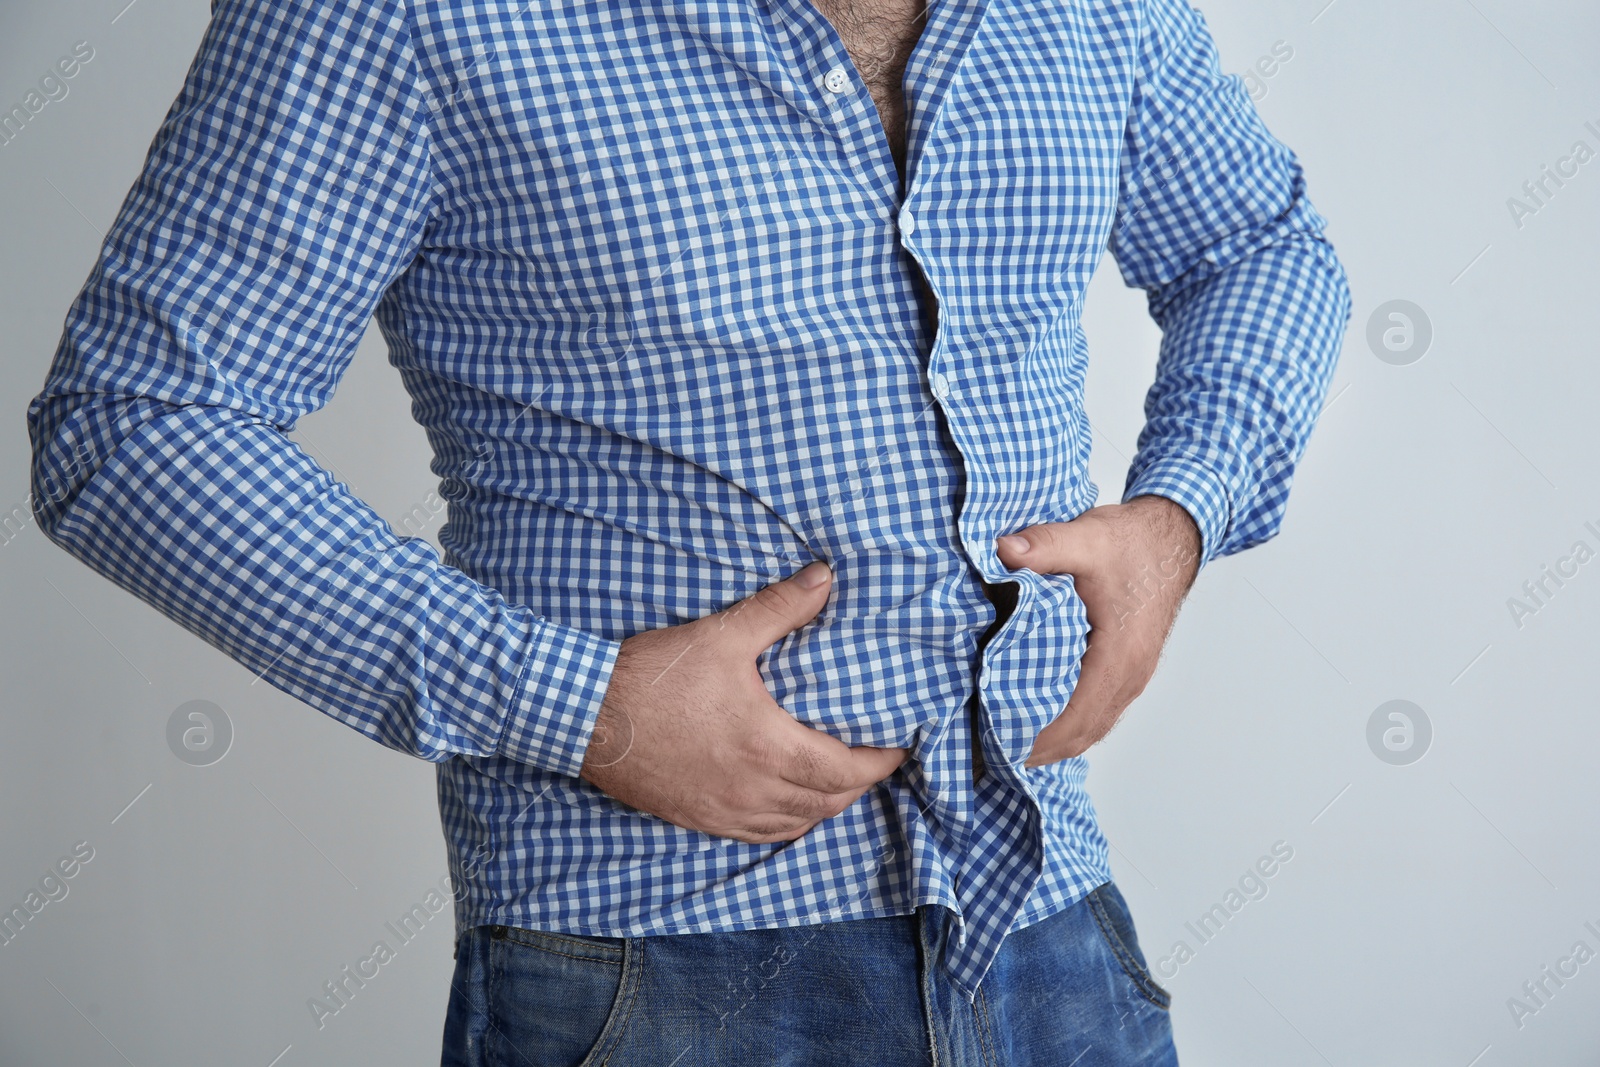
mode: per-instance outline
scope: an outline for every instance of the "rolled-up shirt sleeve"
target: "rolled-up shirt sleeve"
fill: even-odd
[[[1128,285],[1147,290],[1150,313],[1163,332],[1156,380],[1146,396],[1144,425],[1122,499],[1154,494],[1175,500],[1194,518],[1201,532],[1201,564],[1270,539],[1281,526],[1291,480],[1323,401],[1350,313],[1345,272],[1323,234],[1325,223],[1308,199],[1297,158],[1265,129],[1239,78],[1222,74],[1213,42],[1201,16],[1181,0],[1151,0],[1142,32],[1138,75],[1121,153],[1120,203],[1110,248]]]
[[[274,685],[385,745],[437,763],[456,755],[502,755],[558,773],[577,774],[619,645],[540,617],[444,563],[426,540],[401,537],[287,437],[299,418],[327,403],[388,287],[415,258],[437,202],[428,127],[431,96],[418,76],[407,15],[397,3],[225,0],[217,4],[200,51],[69,315],[45,388],[29,405],[34,513],[52,541]]]

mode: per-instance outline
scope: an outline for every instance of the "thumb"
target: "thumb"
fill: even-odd
[[[722,627],[749,643],[753,654],[765,649],[812,620],[825,605],[831,590],[832,572],[826,563],[817,560],[787,579],[771,584],[716,615]]]
[[[1106,534],[1102,521],[1091,512],[1067,522],[1047,523],[1029,527],[999,538],[996,544],[998,558],[1011,569],[1025,568],[1040,573],[1081,575],[1092,572],[1098,561],[1105,558]]]

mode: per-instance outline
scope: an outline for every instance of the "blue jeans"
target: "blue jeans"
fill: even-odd
[[[771,1067],[910,1067],[1176,1067],[1166,992],[1149,976],[1124,899],[1110,882],[1067,910],[1009,936],[972,1004],[934,966],[944,945],[944,910],[924,907],[914,916],[866,919],[776,930],[618,938],[586,937],[484,925],[461,933],[444,1038],[443,1067]]]

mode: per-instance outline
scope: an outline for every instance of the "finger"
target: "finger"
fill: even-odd
[[[997,542],[997,555],[1006,566],[1013,569],[1027,568],[1039,573],[1091,574],[1112,548],[1102,521],[1091,512],[1069,522],[1049,523],[1031,526],[999,538]]]
[[[811,621],[824,608],[831,589],[832,572],[825,562],[815,561],[787,579],[769,585],[725,610],[706,617],[703,622],[713,624],[736,640],[743,640],[753,656],[766,649],[790,633]]]
[[[865,790],[893,773],[905,760],[908,751],[902,749],[846,746],[842,741],[791,719],[798,729],[793,732],[793,740],[785,750],[779,769],[780,776],[790,783],[823,793],[831,794]]]
[[[764,819],[757,818],[748,825],[726,835],[748,843],[765,844],[794,841],[802,837],[816,826],[816,821],[803,821],[797,824],[792,818],[776,817],[770,816]]]
[[[737,817],[746,825],[722,824],[707,824],[693,818],[679,805],[664,793],[657,790],[669,811],[664,808],[656,813],[666,821],[683,828],[711,836],[724,837],[749,843],[764,844],[795,840],[810,830],[819,820],[779,814],[766,814]]]
[[[786,788],[765,802],[763,814],[767,814],[818,822],[831,818],[845,810],[864,794],[869,787],[833,794],[797,787]]]

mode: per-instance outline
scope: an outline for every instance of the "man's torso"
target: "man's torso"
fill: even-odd
[[[444,479],[451,521],[438,533],[449,563],[542,616],[610,639],[711,613],[818,558],[834,566],[835,590],[820,619],[761,658],[762,680],[790,714],[849,743],[912,749],[911,768],[841,817],[775,856],[642,818],[585,783],[500,757],[454,760],[441,774],[441,803],[454,848],[505,857],[457,908],[459,921],[616,933],[664,932],[892,911],[923,902],[960,905],[974,931],[966,950],[975,954],[1026,905],[1044,912],[1104,880],[1104,849],[1076,760],[1026,774],[1048,803],[1046,874],[1036,895],[1023,871],[965,869],[971,856],[1001,853],[1027,834],[1029,803],[1020,780],[1027,743],[1070,696],[1089,626],[1071,580],[998,566],[992,538],[1027,524],[1071,518],[1091,505],[1079,300],[1108,242],[1118,198],[1118,159],[1133,81],[1135,3],[1113,0],[1038,9],[1004,0],[936,4],[927,16],[904,0],[846,9],[836,0],[693,0],[648,6],[601,0],[573,7],[534,6],[517,17],[429,2],[411,8],[437,203],[416,260],[387,293],[379,315]],[[820,869],[841,889],[796,895],[796,878]],[[1003,627],[990,599],[1016,595]],[[975,784],[975,749],[990,772]]]

